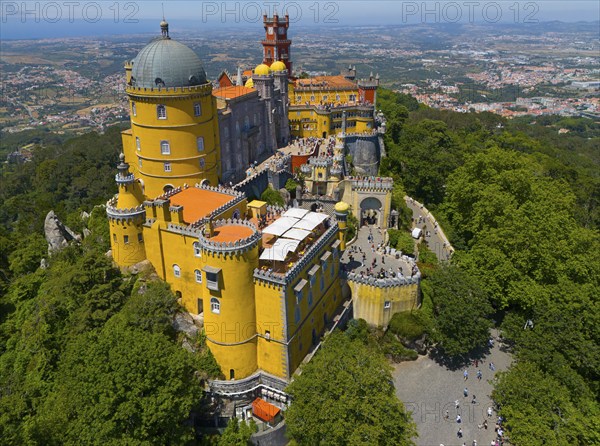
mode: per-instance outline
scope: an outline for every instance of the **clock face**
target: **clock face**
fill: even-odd
[[[271,34],[269,35],[273,34],[273,27],[268,27],[268,34]]]

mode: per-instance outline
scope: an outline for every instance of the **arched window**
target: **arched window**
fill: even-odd
[[[180,278],[181,276],[181,271],[180,267],[176,264],[174,266],[173,264],[173,269],[174,275],[176,278]]]
[[[141,151],[141,142],[139,137],[136,137],[136,147],[138,151]]]
[[[315,101],[315,96],[313,95],[310,96],[310,101],[313,102]]]
[[[211,312],[215,313],[216,314],[220,314],[220,303],[218,299],[216,298],[211,298],[211,302],[210,300],[211,306]]]
[[[194,103],[193,107],[194,109],[194,116],[198,117],[201,116],[202,112],[201,111],[201,104],[199,103]]]
[[[197,148],[198,152],[200,152],[204,151],[204,139],[202,136],[198,136],[197,139]]]
[[[205,168],[205,160],[204,158],[200,158],[199,163],[200,168],[203,169]]]
[[[170,155],[170,145],[169,141],[164,140],[160,142],[161,152],[162,155]]]
[[[298,306],[296,306],[295,311],[295,322],[298,323],[300,322],[301,312],[300,307]]]
[[[132,101],[131,104],[132,114],[134,117],[137,116],[136,105],[136,103]]]
[[[171,172],[171,163],[169,162],[165,162],[164,165],[164,171],[167,172]]]
[[[195,279],[197,283],[202,283],[202,274],[200,270],[197,269],[194,271],[195,275]]]
[[[240,213],[239,209],[237,209],[233,212],[232,217],[234,219],[239,219],[240,217]]]
[[[166,106],[161,104],[162,105],[157,105],[157,118],[160,119],[167,119]]]
[[[194,242],[193,244],[194,256],[199,257],[201,256],[201,248],[199,242]]]

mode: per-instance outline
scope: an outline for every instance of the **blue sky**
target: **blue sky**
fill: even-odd
[[[600,20],[600,2],[596,0],[584,1],[542,0],[535,1],[501,0],[492,1],[484,0],[429,1],[379,0],[366,1],[352,0],[330,1],[271,1],[267,0],[249,1],[95,1],[53,1],[27,2],[2,0],[0,11],[0,39],[55,37],[85,35],[128,34],[154,32],[164,9],[166,18],[178,29],[193,28],[198,30],[233,27],[255,27],[262,22],[262,12],[277,10],[280,14],[287,9],[296,27],[376,25],[428,23],[533,23],[557,20],[568,22]]]

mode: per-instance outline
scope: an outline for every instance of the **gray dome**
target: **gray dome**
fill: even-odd
[[[132,86],[149,88],[164,87],[180,87],[200,85],[207,82],[206,74],[201,61],[194,51],[185,45],[167,37],[159,37],[142,49],[133,61],[132,76]]]

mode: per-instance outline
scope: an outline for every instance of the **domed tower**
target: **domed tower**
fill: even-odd
[[[202,251],[201,257],[205,279],[203,283],[206,288],[203,292],[204,300],[204,326],[207,339],[207,344],[227,379],[239,379],[249,376],[257,370],[257,352],[254,271],[258,266],[258,253],[261,234],[251,222],[239,220],[222,220],[214,223],[210,221],[199,240]]]
[[[266,137],[267,152],[272,153],[278,148],[277,141],[277,135],[278,131],[277,126],[279,121],[275,122],[279,117],[275,108],[274,81],[274,77],[269,66],[265,64],[259,64],[253,71],[252,79],[253,81],[253,86],[257,91],[265,107],[265,115],[267,122],[268,133]]]
[[[143,196],[139,182],[135,178],[133,174],[129,172],[129,166],[125,161],[124,153],[120,154],[120,162],[117,167],[118,172],[115,178],[118,186],[118,194],[107,203],[106,211],[109,221],[110,237],[112,256],[115,262],[120,266],[131,266],[146,259],[142,226],[145,221],[145,211],[143,205]]]
[[[123,132],[123,142],[126,159],[132,162],[134,174],[142,183],[145,197],[155,198],[167,190],[186,184],[207,182],[217,186],[220,173],[220,153],[216,101],[212,94],[212,84],[208,81],[200,59],[190,48],[170,38],[168,24],[163,20],[161,24],[161,35],[144,47],[130,64],[126,65],[127,81],[126,92],[130,101],[131,129]]]
[[[345,240],[347,229],[347,221],[349,209],[350,205],[342,201],[335,204],[334,210],[335,216],[338,224],[340,239],[340,248],[342,251],[345,250],[346,244],[346,240]]]

